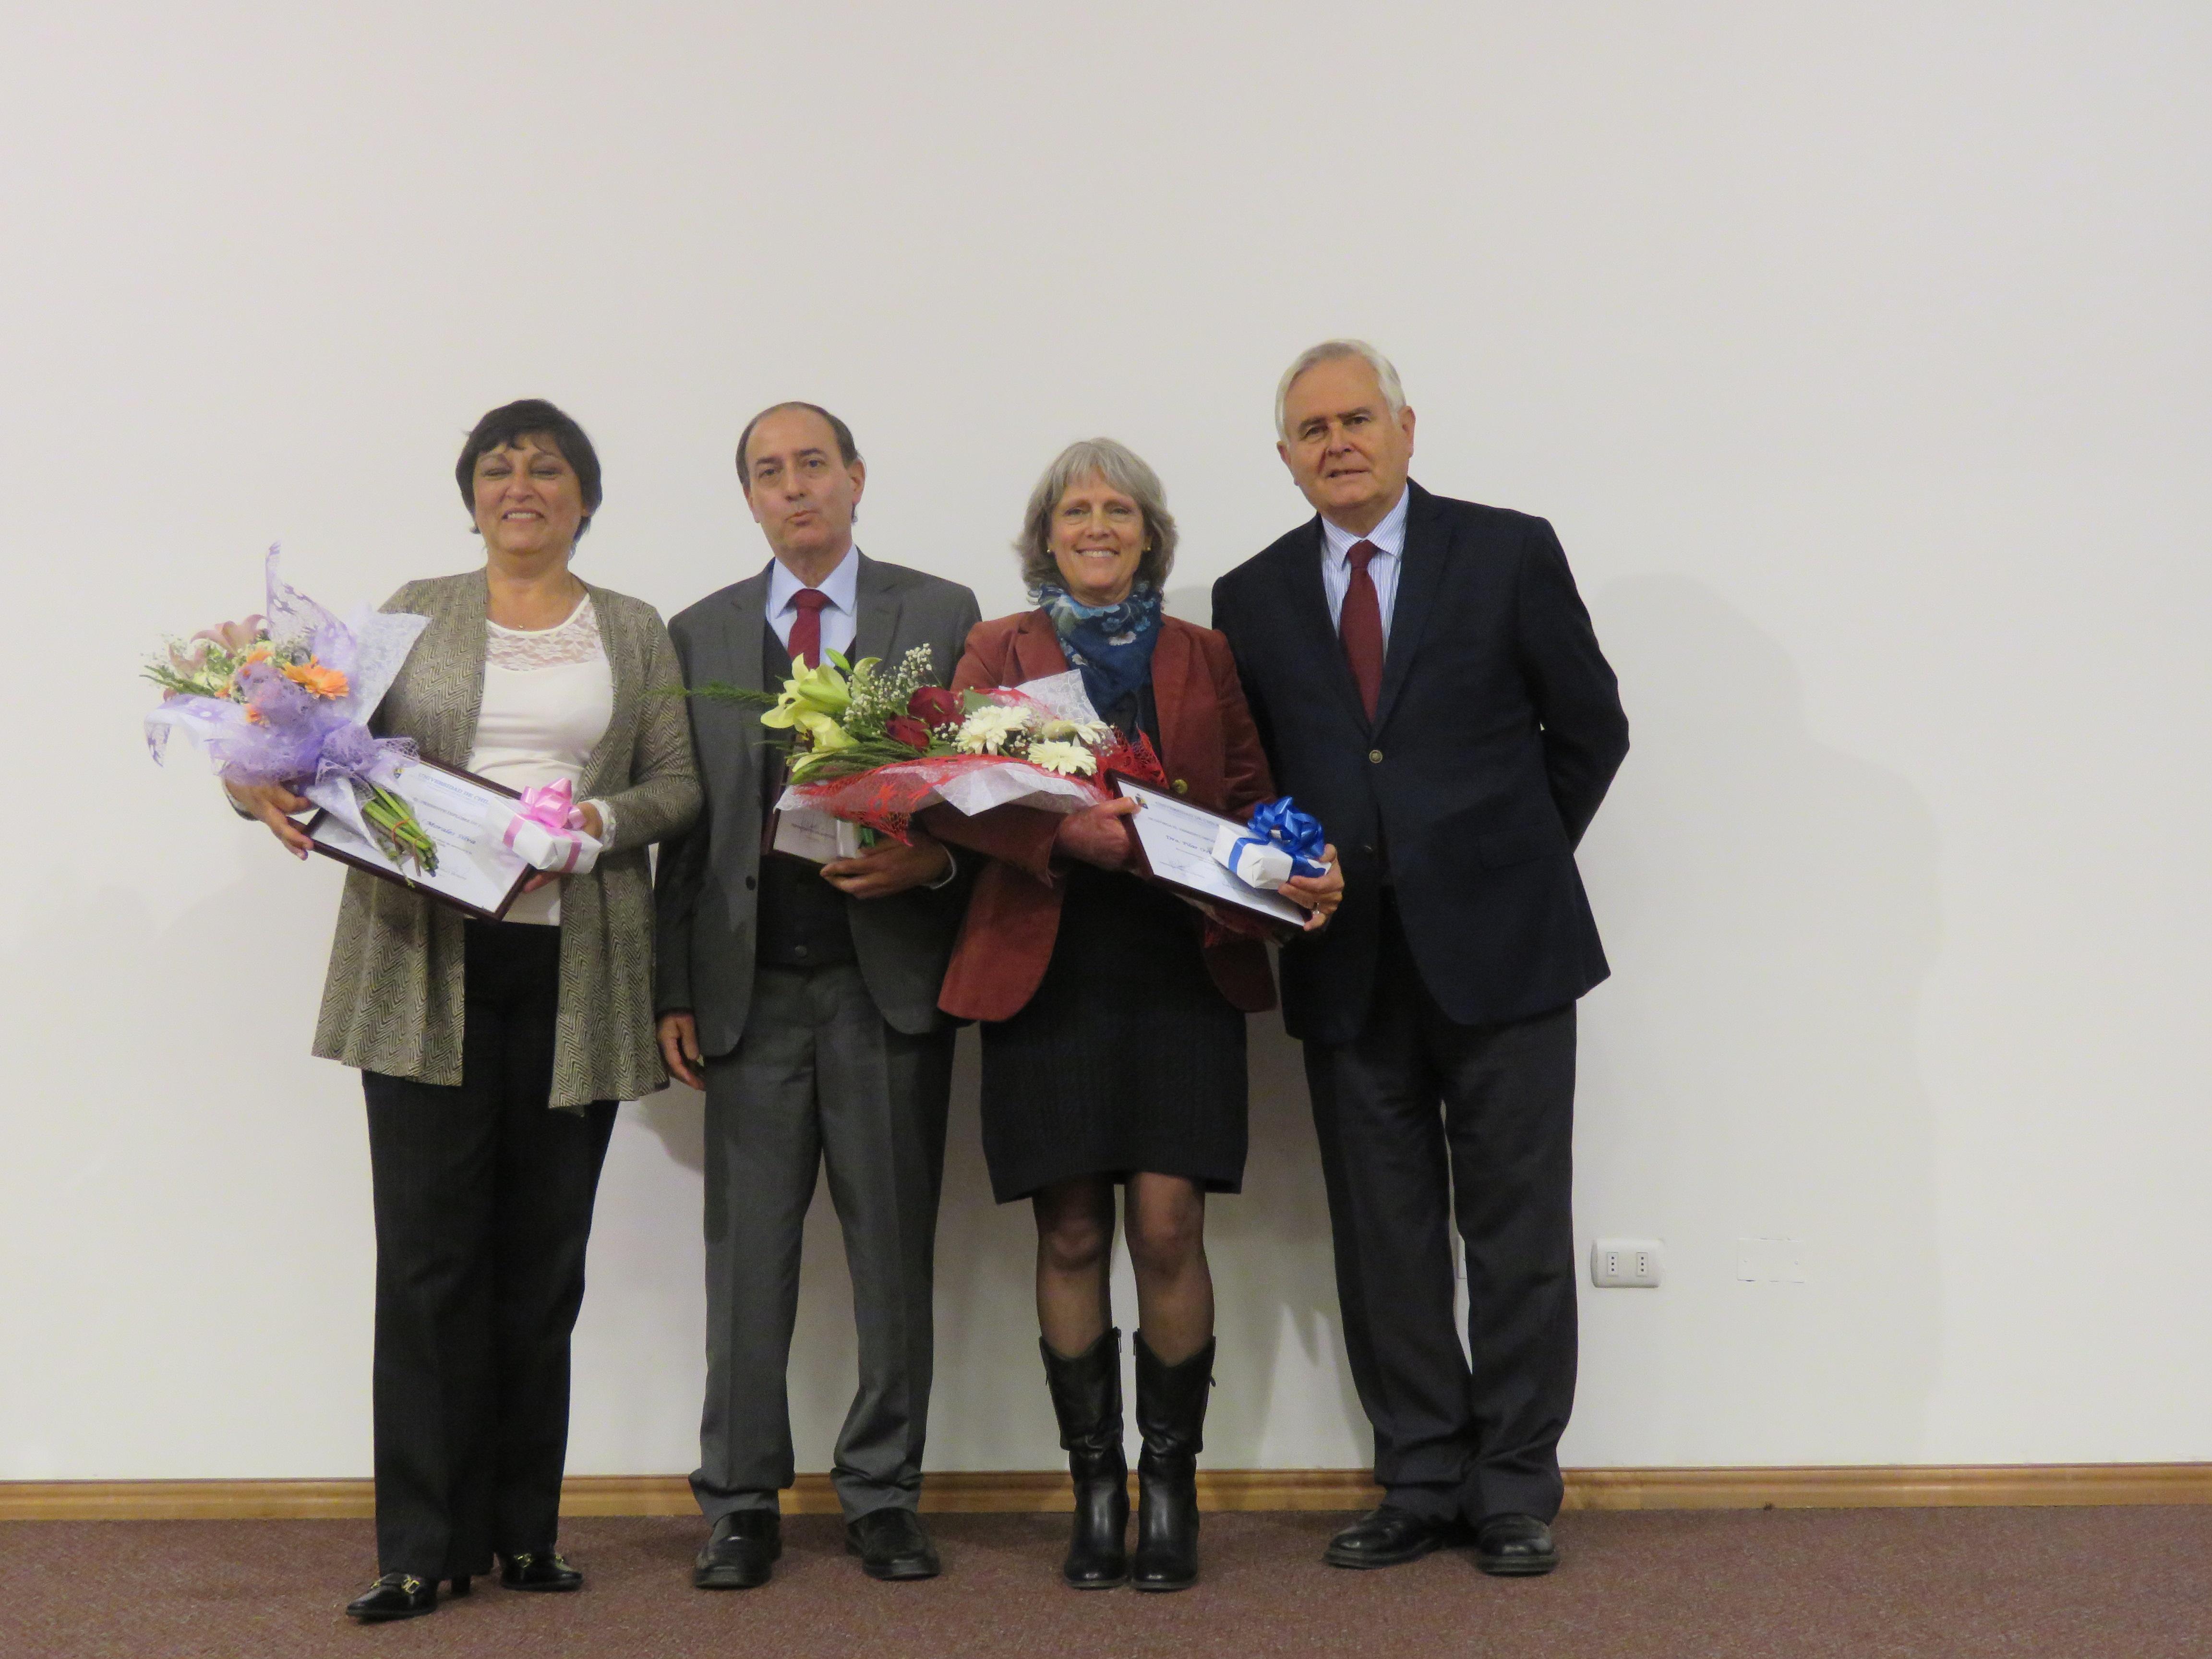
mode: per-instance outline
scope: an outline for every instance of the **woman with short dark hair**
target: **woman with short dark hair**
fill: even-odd
[[[700,799],[675,652],[652,606],[581,581],[569,568],[574,546],[603,499],[598,457],[580,426],[550,403],[527,399],[489,412],[468,436],[455,475],[486,554],[482,570],[405,584],[383,608],[430,618],[372,723],[378,734],[413,738],[422,755],[520,789],[568,781],[582,801],[577,817],[605,849],[587,872],[537,877],[500,921],[473,921],[407,888],[352,871],[342,902],[313,1051],[362,1069],[367,1102],[378,1252],[374,1363],[374,1461],[380,1578],[346,1609],[364,1622],[429,1613],[442,1581],[459,1595],[498,1558],[502,1584],[522,1590],[571,1591],[582,1581],[555,1549],[568,1427],[570,1338],[580,1304],[592,1203],[617,1104],[664,1085],[650,1000],[652,905],[647,846],[689,826]],[[232,789],[236,803],[303,858],[309,843],[287,817],[308,805],[280,786]]]

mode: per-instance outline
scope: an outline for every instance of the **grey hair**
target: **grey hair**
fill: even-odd
[[[1296,380],[1320,363],[1345,357],[1358,357],[1374,370],[1390,416],[1395,420],[1407,407],[1401,380],[1395,368],[1374,345],[1359,339],[1342,338],[1326,341],[1307,349],[1294,360],[1279,381],[1275,400],[1275,422],[1280,440],[1289,442],[1286,415],[1287,396]]]
[[[1020,536],[1014,544],[1025,586],[1033,596],[1044,583],[1059,580],[1059,571],[1050,547],[1051,525],[1057,506],[1071,487],[1093,476],[1137,502],[1143,520],[1147,545],[1138,567],[1137,580],[1163,587],[1171,568],[1178,538],[1175,520],[1166,507],[1164,487],[1153,469],[1127,447],[1109,438],[1099,437],[1071,444],[1046,468],[1030,496]]]

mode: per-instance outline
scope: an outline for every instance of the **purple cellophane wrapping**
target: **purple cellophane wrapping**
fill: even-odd
[[[363,611],[343,623],[280,578],[280,549],[272,546],[266,562],[267,618],[271,643],[280,647],[303,645],[322,665],[345,674],[348,692],[337,699],[315,696],[267,661],[240,671],[246,702],[196,696],[169,696],[144,723],[149,753],[160,762],[172,731],[180,729],[201,744],[219,776],[241,785],[285,783],[333,813],[365,840],[371,838],[359,808],[360,792],[372,785],[387,785],[416,751],[411,740],[374,737],[367,723],[389,689],[428,619],[416,615]]]

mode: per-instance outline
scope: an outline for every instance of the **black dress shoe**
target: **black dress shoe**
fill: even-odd
[[[773,1510],[747,1510],[726,1514],[716,1519],[708,1540],[695,1557],[694,1587],[710,1589],[735,1589],[752,1588],[766,1583],[781,1553],[780,1515]]]
[[[1494,1576],[1539,1576],[1551,1572],[1559,1564],[1559,1553],[1546,1522],[1526,1515],[1504,1515],[1488,1517],[1480,1523],[1476,1536],[1477,1565],[1482,1572]]]
[[[1334,1535],[1324,1552],[1323,1561],[1334,1566],[1354,1569],[1383,1568],[1414,1561],[1455,1540],[1457,1529],[1452,1522],[1422,1516],[1385,1503]]]
[[[879,1580],[896,1581],[933,1577],[941,1571],[939,1559],[916,1512],[903,1508],[891,1507],[872,1511],[847,1524],[848,1552],[860,1556],[864,1571]]]
[[[437,1597],[435,1582],[406,1573],[392,1572],[383,1575],[365,1592],[347,1605],[345,1613],[360,1622],[379,1622],[422,1616],[435,1611]]]
[[[501,1558],[501,1583],[507,1589],[540,1592],[568,1592],[580,1589],[585,1577],[556,1552],[541,1553],[524,1552]]]

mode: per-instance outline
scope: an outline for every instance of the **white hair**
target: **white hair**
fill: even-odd
[[[1322,342],[1303,351],[1293,362],[1279,380],[1275,400],[1275,421],[1279,439],[1289,441],[1286,416],[1287,395],[1295,381],[1309,370],[1324,362],[1357,356],[1373,368],[1391,417],[1395,420],[1407,407],[1400,377],[1395,367],[1376,348],[1362,339],[1340,338]]]

